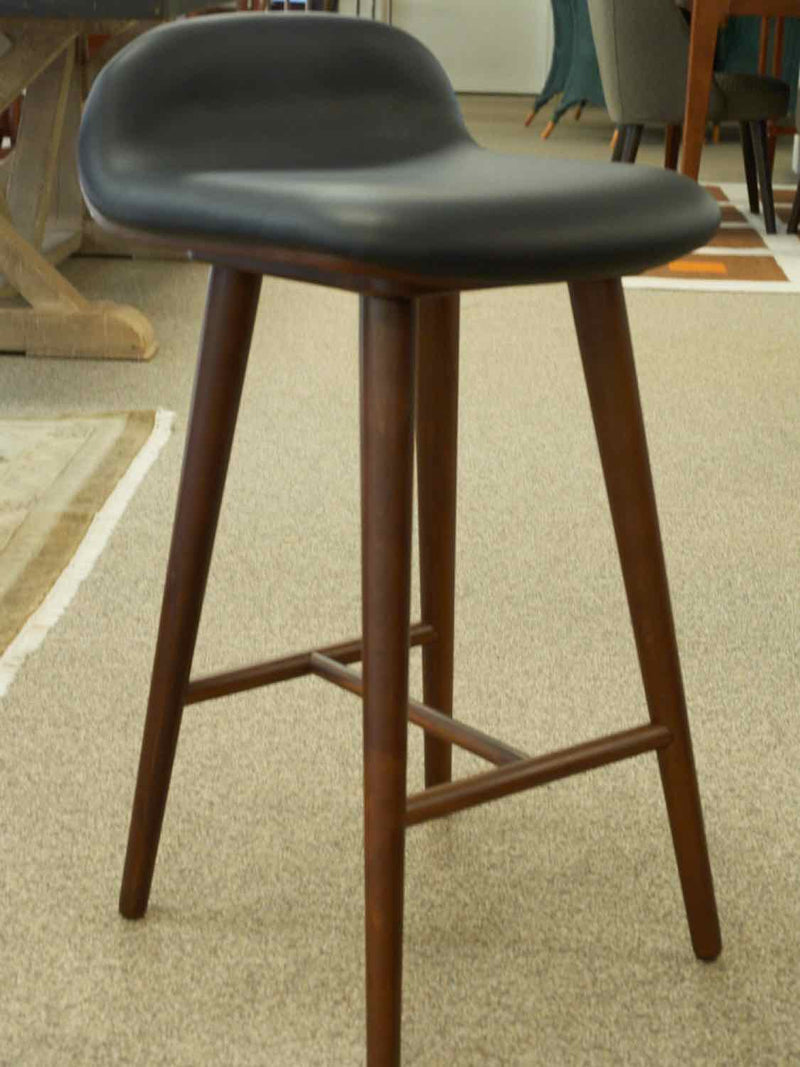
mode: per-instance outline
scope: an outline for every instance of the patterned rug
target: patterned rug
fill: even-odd
[[[681,259],[636,277],[625,279],[626,288],[720,291],[747,291],[765,293],[800,293],[800,238],[785,231],[795,193],[795,186],[776,186],[774,190],[779,233],[773,236],[765,234],[762,215],[752,215],[749,210],[746,186],[742,183],[706,186],[718,201],[722,211],[722,226],[709,245]]]
[[[169,435],[174,417],[168,412],[141,411],[53,418],[0,419],[0,697],[4,694],[25,658],[36,649],[62,614],[101,553],[116,524]]]

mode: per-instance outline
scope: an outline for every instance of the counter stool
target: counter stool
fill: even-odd
[[[99,76],[86,106],[79,147],[82,186],[94,217],[114,231],[190,252],[212,267],[119,908],[131,920],[145,914],[184,705],[312,673],[363,695],[366,900],[367,1064],[394,1067],[400,1062],[401,979],[405,828],[550,781],[646,752],[657,753],[694,951],[703,960],[717,957],[721,943],[641,411],[620,278],[687,253],[706,242],[719,223],[718,207],[696,183],[666,171],[491,154],[471,141],[444,71],[414,38],[378,22],[317,16],[218,16],[159,27],[122,51]],[[568,283],[650,716],[648,723],[547,755],[530,756],[452,717],[459,290],[556,281]],[[263,273],[360,293],[363,638],[212,677],[190,680],[190,669]],[[414,437],[418,460],[422,620],[409,624]],[[408,719],[425,729],[426,790],[406,796],[406,740]],[[451,782],[451,744],[478,754],[496,766],[462,781]],[[424,704],[408,700],[409,645],[423,646]],[[363,679],[346,664],[363,659]]]

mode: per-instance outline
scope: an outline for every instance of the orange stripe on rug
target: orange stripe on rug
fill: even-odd
[[[650,277],[695,279],[698,281],[705,280],[711,283],[716,281],[775,282],[785,283],[789,280],[772,255],[731,255],[719,254],[712,257],[704,254],[693,254],[646,272]]]
[[[728,275],[728,269],[724,263],[713,261],[707,261],[703,262],[696,260],[678,260],[670,263],[667,266],[670,271],[676,273],[695,273],[724,275]]]

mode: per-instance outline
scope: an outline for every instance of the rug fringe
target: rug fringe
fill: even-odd
[[[0,658],[0,698],[7,693],[17,673],[27,657],[40,647],[49,631],[59,620],[71,602],[84,579],[89,575],[138,488],[169,438],[175,421],[175,412],[158,410],[155,415],[154,427],[146,441],[102,507],[95,516],[77,550],[41,604],[31,616]]]

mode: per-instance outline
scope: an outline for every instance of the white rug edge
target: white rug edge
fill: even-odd
[[[157,409],[152,431],[124,474],[94,518],[76,551],[37,610],[33,613],[0,658],[0,698],[6,695],[18,672],[27,658],[41,646],[47,634],[63,615],[84,580],[91,572],[132,499],[172,433],[175,420],[175,412]]]

